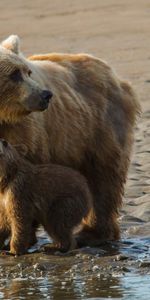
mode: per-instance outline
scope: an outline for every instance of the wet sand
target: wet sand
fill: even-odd
[[[150,151],[150,39],[149,31],[150,25],[150,3],[146,0],[135,0],[129,1],[109,0],[105,1],[95,0],[80,0],[72,1],[66,0],[44,1],[33,1],[8,0],[0,2],[0,40],[4,39],[10,34],[18,34],[21,38],[23,52],[27,55],[35,53],[58,52],[84,52],[93,54],[107,61],[111,64],[120,76],[131,81],[139,97],[143,112],[135,129],[135,145],[133,150],[132,161],[128,177],[124,201],[119,220],[122,232],[122,240],[117,243],[108,243],[98,248],[87,248],[73,252],[62,257],[38,253],[29,254],[18,258],[10,257],[1,254],[0,261],[0,299],[67,299],[71,300],[78,299],[105,299],[109,298],[118,299],[149,299],[150,289],[149,281],[150,271]],[[43,231],[39,231],[39,243],[32,251],[36,251],[40,245],[48,241]]]

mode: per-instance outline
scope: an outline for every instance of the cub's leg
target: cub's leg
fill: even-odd
[[[10,232],[6,230],[0,228],[0,249],[4,249],[4,244],[5,240],[9,237]]]
[[[0,212],[0,249],[2,249],[4,245],[5,240],[9,237],[10,233],[10,227],[8,223],[7,217],[4,209],[1,209]]]
[[[10,252],[15,255],[21,255],[26,253],[28,248],[29,248],[30,243],[31,227],[31,223],[26,224],[27,221],[28,223],[28,220],[23,220],[25,221],[21,223],[16,220],[13,220],[11,224],[11,235],[10,248]]]
[[[20,255],[26,253],[28,248],[29,248],[30,243],[30,239],[32,231],[32,209],[28,203],[27,199],[23,199],[23,198],[19,199],[15,198],[12,197],[9,201],[8,205],[7,206],[7,214],[9,218],[11,230],[10,250],[10,254],[11,253],[15,255]]]
[[[35,219],[32,224],[31,230],[30,239],[29,245],[30,247],[37,243],[36,231],[37,231],[39,225],[38,222],[37,223]]]
[[[47,218],[47,223],[44,224],[45,229],[52,238],[55,244],[55,248],[59,249],[60,251],[65,252],[76,248],[76,243],[73,236],[73,231],[75,227],[79,225],[82,221],[83,218],[87,213],[88,208],[89,210],[89,206],[88,199],[85,198],[82,193],[78,192],[77,192],[75,196],[76,197],[64,197],[64,199],[57,198],[50,207]]]

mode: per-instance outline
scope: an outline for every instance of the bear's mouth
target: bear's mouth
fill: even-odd
[[[49,104],[49,102],[41,101],[40,105],[39,106],[39,110],[42,111],[46,110],[48,108]]]

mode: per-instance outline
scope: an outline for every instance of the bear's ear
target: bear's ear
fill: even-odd
[[[21,156],[25,157],[28,151],[28,147],[24,144],[16,144],[18,145],[14,145],[14,147]]]
[[[16,54],[19,54],[20,50],[20,40],[18,36],[16,35],[10,35],[8,38],[1,43],[1,46],[9,50],[10,50]]]

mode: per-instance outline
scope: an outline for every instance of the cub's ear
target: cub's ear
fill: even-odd
[[[21,156],[25,157],[27,155],[28,151],[28,147],[24,144],[16,144],[18,145],[14,145],[14,147]]]
[[[8,38],[1,43],[1,46],[9,50],[10,50],[16,54],[19,54],[20,50],[20,40],[18,36],[16,35],[10,35]]]

